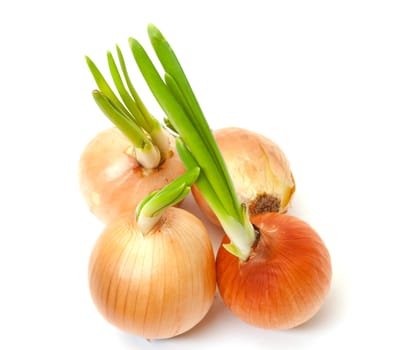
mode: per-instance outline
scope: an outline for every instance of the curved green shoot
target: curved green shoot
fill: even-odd
[[[199,167],[195,167],[186,171],[185,173],[174,180],[160,190],[152,193],[140,202],[140,203],[136,210],[136,218],[138,227],[143,234],[148,233],[159,220],[164,210],[178,203],[182,200],[189,194],[191,185],[198,179],[200,172]]]
[[[140,127],[132,120],[115,106],[112,100],[99,90],[93,90],[92,95],[95,101],[102,111],[110,120],[110,121],[128,137],[136,147],[140,148],[150,143],[150,141]]]
[[[129,76],[123,55],[121,49],[117,46],[116,46],[118,58],[119,63],[126,83],[133,100],[137,106],[137,108],[140,112],[145,121],[142,121],[142,125],[147,132],[149,132],[156,128],[160,125],[158,121],[153,117],[151,115],[145,105],[142,101],[136,90],[133,85]]]
[[[101,93],[105,95],[111,100],[113,105],[120,111],[132,119],[133,117],[120,101],[106,80],[94,62],[87,56],[85,56],[86,62],[88,66],[97,85],[98,89]]]
[[[122,100],[124,104],[130,112],[133,117],[138,125],[147,130],[148,130],[148,125],[142,113],[133,99],[129,94],[125,87],[121,76],[111,52],[108,52],[107,55],[109,68],[113,81]]]

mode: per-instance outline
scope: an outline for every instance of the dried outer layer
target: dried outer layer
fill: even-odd
[[[126,212],[133,213],[140,201],[153,191],[160,189],[184,172],[184,168],[175,150],[173,138],[171,142],[169,158],[156,169],[145,169],[139,165],[133,155],[134,149],[129,140],[116,128],[110,128],[101,132],[93,138],[83,151],[79,164],[79,177],[80,189],[93,214],[99,218],[102,222],[107,223],[115,219],[121,214]]]
[[[234,185],[239,200],[243,203],[247,204],[252,215],[258,214],[262,212],[278,212],[283,213],[287,211],[289,205],[295,189],[295,183],[288,160],[278,145],[269,139],[261,135],[251,131],[234,127],[215,130],[214,135],[222,154]],[[213,223],[219,225],[217,218],[202,196],[195,185],[193,188],[193,194],[200,208]]]

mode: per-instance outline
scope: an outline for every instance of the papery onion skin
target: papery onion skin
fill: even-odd
[[[143,236],[136,228],[136,223],[127,215],[108,225],[98,240],[91,255],[89,266],[89,282],[92,298],[98,309],[105,319],[123,331],[150,339],[169,338],[186,332],[202,320],[212,305],[216,289],[215,260],[213,249],[206,228],[198,218],[183,209],[173,207],[166,209],[157,225],[150,232]]]
[[[175,150],[174,139],[171,138],[170,157],[156,169],[145,169],[141,167],[133,156],[133,147],[130,141],[116,128],[109,128],[99,133],[88,143],[81,156],[79,164],[79,181],[81,193],[87,202],[92,213],[103,222],[107,223],[113,220],[123,213],[128,212],[133,212],[142,199],[152,192],[160,189],[184,172],[184,168]]]
[[[290,169],[290,164],[282,150],[274,142],[262,135],[245,129],[233,127],[218,129],[213,132],[216,140],[226,164],[237,194],[239,201],[249,206],[250,214],[255,215],[261,212],[278,212],[282,213],[286,212],[288,208],[295,189],[295,183],[293,175]],[[219,221],[195,185],[192,189],[195,199],[203,213],[209,218],[209,220],[219,226]]]
[[[237,317],[254,326],[269,329],[287,329],[295,327],[307,321],[317,313],[323,303],[330,288],[332,270],[329,252],[319,235],[306,223],[292,216],[275,213],[264,213],[252,217],[251,221],[260,232],[260,238],[246,263],[241,261],[228,252],[221,246],[218,251],[216,260],[217,278],[219,291],[224,302]],[[229,240],[225,237],[223,243]]]

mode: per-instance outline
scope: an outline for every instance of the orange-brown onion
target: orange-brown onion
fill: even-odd
[[[225,304],[238,317],[253,326],[270,329],[287,329],[295,327],[307,321],[318,312],[329,290],[332,272],[330,256],[328,251],[321,238],[307,223],[289,215],[274,213],[263,213],[252,217],[251,221],[259,231],[259,239],[248,260],[243,262],[228,252],[221,246],[216,257],[217,281],[220,294]],[[228,238],[224,237],[224,243],[228,242]]]
[[[295,190],[295,184],[288,160],[279,146],[269,139],[261,135],[251,131],[234,127],[219,129],[214,131],[214,135],[223,157],[229,172],[236,191],[237,196],[240,202],[248,205],[250,214],[255,215],[262,212],[286,212],[290,203],[293,194]],[[214,223],[219,226],[219,221],[195,185],[192,190],[195,199],[203,213]]]
[[[180,208],[167,208],[157,225],[145,235],[138,230],[135,221],[127,215],[108,225],[98,240],[91,255],[89,266],[89,282],[92,298],[98,309],[105,319],[123,331],[151,339],[158,338],[169,338],[187,331],[201,321],[212,305],[216,288],[214,252],[206,229],[202,222],[192,214]]]
[[[79,181],[82,194],[89,206],[92,213],[105,223],[112,221],[124,212],[132,213],[142,199],[154,191],[162,188],[184,172],[184,167],[175,150],[174,138],[170,138],[171,142],[169,157],[157,169],[145,169],[141,167],[133,156],[133,147],[130,141],[116,128],[109,128],[99,133],[88,143],[81,156],[79,164]]]

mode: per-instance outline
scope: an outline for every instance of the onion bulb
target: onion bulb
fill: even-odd
[[[203,319],[213,302],[216,286],[214,253],[206,228],[198,218],[183,209],[171,207],[165,210],[156,224],[148,233],[144,234],[137,228],[136,221],[131,215],[124,215],[107,226],[94,247],[89,264],[89,284],[92,298],[99,311],[106,320],[123,331],[151,339],[173,337],[189,330]]]
[[[251,221],[259,232],[257,241],[248,259],[243,262],[220,246],[216,260],[217,279],[219,291],[224,302],[236,316],[253,326],[271,329],[288,329],[299,325],[305,322],[315,315],[322,305],[330,287],[331,277],[331,263],[328,251],[318,234],[306,223],[289,215],[273,213],[266,213],[251,217]],[[224,243],[228,243],[228,238],[224,237]]]
[[[132,213],[143,198],[152,192],[160,189],[184,172],[184,168],[175,151],[174,138],[169,132],[148,110],[135,89],[129,76],[123,55],[119,47],[117,46],[118,65],[111,51],[106,54],[109,68],[117,94],[111,87],[95,64],[90,58],[86,56],[86,62],[92,74],[98,89],[92,91],[92,95],[96,103],[103,113],[116,127],[102,131],[87,145],[80,158],[79,171],[79,179],[81,191],[92,212],[106,224],[125,212]]]
[[[140,165],[134,155],[134,146],[126,136],[118,129],[114,127],[102,131],[91,140],[83,151],[79,163],[79,178],[80,190],[92,213],[99,218],[102,222],[107,223],[117,218],[120,214],[133,212],[140,201],[152,192],[161,188],[183,173],[184,169],[181,161],[175,151],[174,138],[170,137],[170,146],[167,158],[157,168],[147,169]]]
[[[286,212],[295,189],[295,184],[288,160],[283,152],[276,143],[265,137],[257,133],[243,129],[234,127],[219,129],[214,131],[215,138],[224,159],[235,189],[238,198],[240,202],[248,206],[250,215],[254,215],[264,212],[278,212],[282,213]],[[214,213],[207,203],[195,185],[192,190],[195,199],[204,214],[214,223],[219,225],[219,222]]]

